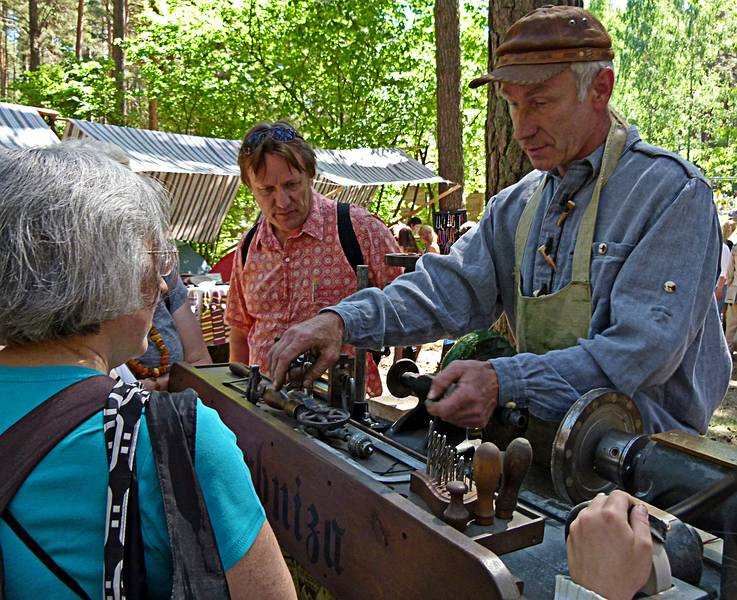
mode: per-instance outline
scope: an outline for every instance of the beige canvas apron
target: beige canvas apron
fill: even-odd
[[[612,112],[612,124],[607,136],[599,175],[596,181],[591,200],[582,218],[574,250],[571,281],[568,285],[553,293],[536,297],[523,297],[521,289],[521,268],[523,255],[533,219],[541,200],[545,182],[544,178],[525,208],[518,224],[515,237],[515,267],[514,271],[516,295],[515,309],[516,317],[515,333],[519,352],[531,352],[539,355],[552,350],[574,346],[579,338],[587,338],[592,313],[590,279],[590,260],[600,194],[609,177],[616,167],[625,145],[627,123],[620,117]]]

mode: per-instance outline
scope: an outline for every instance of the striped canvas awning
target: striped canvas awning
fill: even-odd
[[[133,171],[147,174],[161,182],[167,188],[172,200],[172,236],[180,241],[213,242],[240,185],[237,155],[241,141],[194,136],[95,123],[68,118],[63,139],[89,138],[114,144],[124,151]],[[390,184],[401,185],[446,181],[399,149],[366,149],[316,150],[318,176],[314,185],[318,191],[340,201],[368,205],[378,186]],[[42,146],[60,142],[35,108],[12,104],[0,103],[0,147],[15,148]]]
[[[170,193],[172,204],[171,208],[172,238],[183,241],[210,242],[214,241],[240,184],[239,171],[235,159],[239,145],[238,141],[162,132],[95,123],[74,119],[68,119],[63,139],[89,138],[114,144],[123,150],[129,159],[131,169],[136,172],[144,173],[158,180]]]
[[[173,237],[180,240],[206,242],[214,240],[240,184],[237,156],[241,141],[210,138],[99,124],[69,118],[64,135],[64,139],[87,137],[117,145],[125,152],[134,171],[145,173],[157,179],[167,188],[172,198],[172,223]],[[368,205],[378,186],[389,184],[397,185],[442,182],[446,181],[399,149],[368,149],[326,150],[316,149],[318,176],[314,184],[317,191],[340,201]]]
[[[346,187],[333,182],[325,178],[318,174],[313,183],[313,187],[316,191],[325,196],[341,202],[356,204],[364,207],[368,207],[376,192],[378,186],[370,186],[370,185]]]
[[[393,148],[332,150],[316,149],[317,167],[318,174],[314,186],[316,190],[337,200],[367,206],[371,201],[378,187],[382,185],[404,185],[447,182],[447,181],[399,149]]]
[[[447,181],[399,149],[394,148],[331,150],[316,149],[318,171],[321,177],[345,187],[360,186],[377,186],[394,184],[401,185],[423,183],[439,183]]]
[[[0,147],[10,149],[26,148],[44,146],[59,143],[59,139],[39,114],[37,108],[0,102]]]

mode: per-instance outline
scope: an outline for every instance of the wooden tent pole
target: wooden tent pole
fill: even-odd
[[[456,184],[451,187],[428,202],[425,205],[418,208],[410,213],[409,218],[418,214],[429,207],[433,205],[440,200],[448,195],[453,193],[462,188],[462,185]]]

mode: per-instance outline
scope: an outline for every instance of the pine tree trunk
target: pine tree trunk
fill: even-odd
[[[488,96],[486,128],[486,197],[489,198],[506,187],[515,183],[532,169],[530,162],[513,137],[513,127],[505,102],[499,93],[498,85],[490,84],[488,88]],[[490,0],[489,7],[488,70],[492,71],[494,55],[508,28],[517,20],[534,9],[546,4],[577,6],[584,6],[581,0],[560,1],[542,0]]]
[[[464,173],[461,102],[460,31],[459,0],[436,0],[435,7],[436,60],[437,72],[437,137],[439,161],[439,174],[446,179],[462,185],[464,181]],[[440,210],[456,209],[461,207],[463,198],[461,189],[440,200]],[[444,184],[440,186],[441,194],[448,186]]]
[[[37,0],[29,0],[29,71],[37,71],[40,66],[40,61],[39,40],[40,34],[38,16],[38,7]]]
[[[108,53],[108,58],[112,58],[113,52],[112,20],[110,8],[110,0],[105,0],[104,27],[106,38]]]
[[[121,44],[125,37],[126,19],[125,8],[126,4],[125,0],[113,0],[113,43],[112,52],[114,67],[116,94],[116,105],[120,124],[125,124],[127,111],[125,88],[125,58],[124,51]]]
[[[76,35],[75,48],[75,56],[77,61],[81,60],[82,53],[83,31],[84,2],[85,0],[78,0],[77,19]]]
[[[9,69],[8,60],[8,8],[5,2],[0,2],[0,20],[2,23],[2,36],[0,39],[0,97],[5,98],[7,93],[8,73]]]
[[[148,115],[148,129],[153,130],[158,130],[158,107],[157,100],[153,99],[149,99],[148,106],[149,106]]]

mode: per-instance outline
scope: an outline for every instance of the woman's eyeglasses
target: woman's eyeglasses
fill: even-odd
[[[176,250],[149,250],[145,252],[148,254],[154,255],[157,273],[160,277],[164,278],[172,274],[177,262],[178,254]]]
[[[255,132],[247,136],[243,142],[240,151],[241,154],[248,155],[253,152],[268,138],[281,142],[290,142],[297,138],[302,139],[295,129],[291,127],[282,125],[275,125]]]

